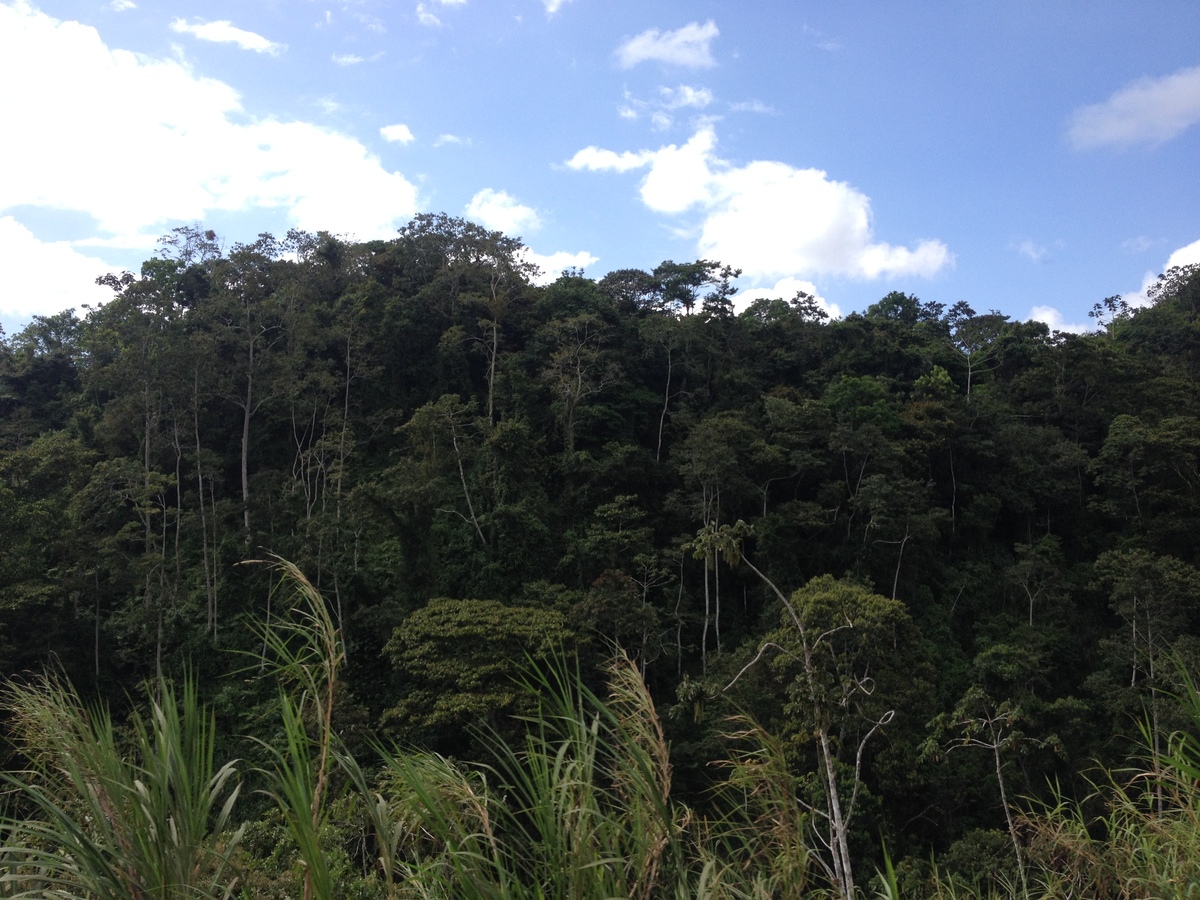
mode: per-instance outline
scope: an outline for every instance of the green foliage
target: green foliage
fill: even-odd
[[[410,615],[394,632],[384,650],[398,671],[402,699],[387,713],[387,717],[429,740],[449,732],[461,739],[467,727],[503,728],[510,715],[529,712],[528,701],[516,683],[527,658],[541,663],[575,643],[575,635],[567,628],[562,611],[523,606],[508,606],[497,601],[438,598]]]
[[[1005,833],[1017,797],[1073,803],[1093,793],[1084,776],[1092,758],[1112,770],[1127,764],[1143,716],[1158,757],[1186,722],[1172,696],[1184,688],[1168,659],[1200,660],[1196,533],[1200,523],[1200,316],[1194,267],[1165,273],[1145,309],[1102,301],[1096,334],[1070,335],[892,291],[865,312],[829,322],[811,296],[762,300],[733,315],[735,269],[716,260],[668,261],[650,271],[621,270],[595,282],[574,270],[538,287],[520,241],[446,215],[419,215],[391,240],[360,243],[295,231],[228,248],[200,225],[174,231],[137,272],[104,278],[114,297],[100,309],[41,318],[0,342],[0,666],[7,675],[59,659],[65,672],[110,699],[141,695],[140,685],[196,672],[197,692],[217,698],[219,747],[251,732],[285,755],[276,760],[261,746],[237,750],[314,788],[324,765],[336,788],[350,775],[327,754],[345,756],[331,730],[360,754],[374,732],[462,759],[488,755],[478,725],[519,740],[510,714],[534,715],[536,705],[511,683],[523,660],[583,641],[585,659],[615,641],[632,656],[655,697],[683,697],[671,727],[677,791],[691,809],[711,809],[723,711],[735,699],[780,737],[797,796],[824,814],[832,784],[862,783],[845,847],[861,875],[886,837],[902,887],[966,834]],[[295,745],[284,741],[276,684],[229,682],[230,649],[251,652],[260,667],[277,654],[238,622],[279,616],[261,575],[233,564],[272,551],[297,561],[345,649],[334,679],[287,683]],[[1011,802],[1000,803],[994,752],[956,753],[948,766],[920,760],[927,725],[975,693],[1020,714],[1021,741],[1000,755]],[[783,590],[827,575],[874,598],[852,628],[818,603],[802,614]],[[353,841],[335,788],[304,852]],[[749,893],[715,855],[696,889]],[[767,643],[766,660],[720,691]],[[825,754],[815,702],[830,709]],[[333,853],[370,871],[369,853]]]
[[[32,765],[29,772],[4,776],[16,802],[0,824],[0,883],[5,896],[84,896],[122,898],[233,897],[238,880],[228,861],[242,834],[232,815],[240,791],[234,761],[217,766],[214,759],[215,722],[199,703],[195,682],[187,679],[179,692],[170,684],[160,683],[146,713],[134,713],[127,733],[121,736],[108,711],[97,705],[85,705],[71,686],[53,675],[26,684],[10,683],[4,700],[21,751]]]

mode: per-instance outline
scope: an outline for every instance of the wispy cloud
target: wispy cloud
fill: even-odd
[[[356,54],[334,54],[331,58],[334,63],[340,66],[350,66],[359,64],[365,61],[365,58]]]
[[[659,87],[659,93],[664,107],[668,109],[677,109],[687,107],[702,109],[713,102],[713,94],[708,88],[696,88],[682,84],[675,88]]]
[[[109,4],[110,9],[116,12],[122,12],[127,10],[136,8],[136,4],[131,0],[113,0]]]
[[[803,27],[803,33],[813,39],[813,45],[826,52],[835,52],[841,50],[842,46],[841,42],[831,38],[823,32],[806,24]]]
[[[424,3],[419,3],[416,8],[416,12],[419,23],[424,26],[431,27],[439,27],[442,23],[440,19],[433,13],[428,10]]]
[[[200,40],[219,43],[232,43],[245,50],[276,55],[286,49],[284,44],[273,42],[256,33],[233,26],[229,20],[209,22],[187,23],[183,18],[176,18],[169,24],[172,31],[189,34]]]
[[[1075,112],[1068,130],[1069,141],[1078,149],[1091,149],[1105,146],[1128,147],[1140,144],[1156,145],[1169,141],[1200,120],[1200,66],[1184,69],[1160,78],[1143,78],[1116,92],[1104,102],[1084,107]]]
[[[687,108],[702,110],[714,102],[714,94],[707,88],[681,84],[676,87],[659,86],[656,97],[646,100],[637,98],[627,91],[625,95],[626,102],[618,108],[618,116],[628,120],[638,120],[642,115],[649,115],[652,126],[657,130],[665,130],[675,122],[671,112]]]
[[[469,138],[465,139],[453,134],[445,133],[438,136],[433,143],[433,147],[440,147],[448,145],[469,146],[471,142]]]
[[[542,0],[544,6],[548,15],[554,15],[564,6],[573,0]]]
[[[629,39],[619,46],[616,52],[619,65],[623,68],[631,68],[642,62],[657,61],[688,68],[709,68],[716,65],[711,53],[710,43],[720,34],[714,20],[709,20],[702,25],[694,22],[673,31],[647,30]]]
[[[1034,262],[1042,262],[1048,260],[1050,255],[1048,249],[1044,246],[1038,244],[1030,239],[1025,239],[1015,244],[1016,251],[1021,255]]]
[[[1121,245],[1122,249],[1131,254],[1139,254],[1148,250],[1153,246],[1155,242],[1147,236],[1136,236],[1125,241]]]
[[[730,109],[733,112],[747,112],[765,114],[773,114],[777,111],[772,107],[756,99],[731,104]]]

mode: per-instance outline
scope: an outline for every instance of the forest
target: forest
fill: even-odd
[[[1200,266],[1165,272],[1141,309],[1112,296],[1094,305],[1095,330],[1083,336],[892,291],[864,311],[831,321],[807,294],[734,307],[736,268],[710,259],[615,271],[595,281],[572,269],[540,287],[520,241],[446,215],[420,214],[388,242],[295,232],[228,247],[202,225],[173,230],[138,272],[100,278],[114,293],[101,307],[40,317],[0,342],[0,718],[5,787],[0,828],[0,896],[327,898],[456,897],[1169,897],[1190,895],[1200,878]]]

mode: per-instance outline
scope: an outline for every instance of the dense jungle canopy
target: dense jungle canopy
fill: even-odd
[[[270,652],[258,623],[280,616],[269,570],[241,562],[273,555],[291,560],[325,598],[346,650],[331,727],[350,754],[366,762],[376,741],[467,761],[487,759],[492,738],[518,741],[537,698],[519,685],[528,664],[576,658],[583,681],[603,696],[604,666],[620,647],[640,674],[663,721],[677,797],[699,812],[716,807],[740,721],[775,737],[798,809],[816,809],[826,881],[839,885],[852,858],[862,887],[887,853],[916,883],[927,883],[931,853],[952,874],[1017,881],[1038,856],[1022,811],[1095,796],[1096,771],[1171,750],[1192,723],[1177,700],[1200,657],[1200,268],[1175,269],[1160,278],[1145,309],[1101,300],[1092,334],[1051,333],[1045,325],[891,292],[863,313],[830,322],[810,296],[757,301],[735,313],[732,267],[705,260],[534,284],[519,241],[448,216],[419,215],[392,240],[361,243],[298,232],[225,248],[201,227],[175,230],[136,275],[107,276],[114,298],[96,310],[38,318],[0,343],[0,669],[9,676],[51,668],[123,717],[148,684],[193,681],[215,713],[217,747],[248,760],[275,738],[277,686],[249,676]]]

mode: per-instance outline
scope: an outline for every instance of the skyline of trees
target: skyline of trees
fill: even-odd
[[[708,260],[613,272],[596,282],[570,270],[544,288],[533,284],[518,241],[444,215],[421,215],[391,240],[357,243],[297,232],[223,250],[214,232],[189,227],[170,234],[138,274],[107,278],[114,299],[85,315],[39,317],[0,345],[0,666],[7,675],[54,664],[119,706],[138,684],[193,672],[227,739],[259,732],[260,688],[226,677],[241,664],[228,651],[264,657],[243,623],[276,614],[262,574],[238,563],[270,551],[295,562],[326,597],[347,645],[340,724],[364,749],[373,733],[452,755],[481,753],[474,721],[506,733],[523,702],[504,685],[517,657],[568,647],[590,679],[614,642],[627,650],[663,713],[679,790],[703,806],[728,715],[740,709],[781,738],[807,803],[825,811],[849,765],[859,812],[829,833],[847,858],[871,858],[885,839],[894,859],[927,859],[930,847],[963,860],[995,830],[1010,840],[1012,797],[1048,797],[1048,780],[1082,793],[1090,760],[1116,765],[1130,752],[1143,709],[1157,749],[1184,723],[1169,696],[1180,689],[1173,659],[1196,671],[1200,506],[1200,269],[1171,270],[1141,310],[1109,304],[1102,330],[1079,336],[892,292],[864,312],[830,322],[809,296],[757,301],[734,313],[731,266]],[[824,662],[809,661],[778,632],[792,592],[820,583],[868,611],[852,645],[841,642],[843,620],[814,605]],[[992,753],[936,754],[929,740],[1003,721],[1009,730],[984,739]],[[841,712],[836,727],[816,714],[816,685]],[[788,649],[750,664],[767,643]]]

